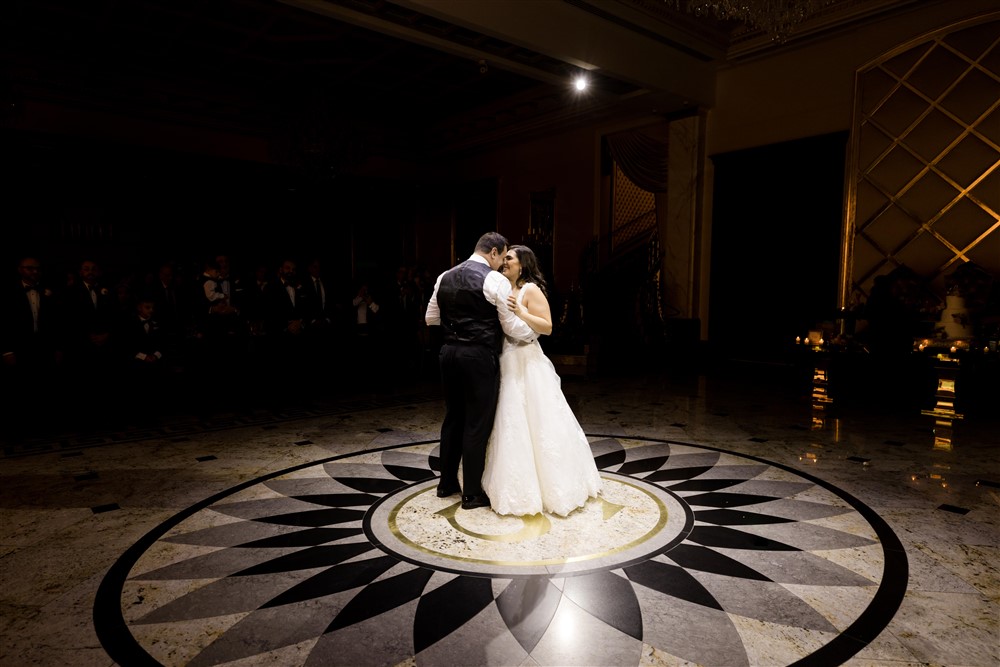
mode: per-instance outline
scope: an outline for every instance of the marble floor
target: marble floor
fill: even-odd
[[[745,666],[810,665],[934,665],[989,667],[1000,663],[1000,422],[985,415],[948,424],[917,412],[838,406],[785,374],[747,371],[564,378],[564,392],[589,438],[603,481],[603,495],[569,516],[499,517],[487,509],[460,510],[454,498],[436,498],[437,436],[444,409],[436,385],[426,382],[195,415],[178,412],[137,423],[124,420],[85,432],[54,426],[4,441],[0,487],[0,611],[0,665],[448,665]]]

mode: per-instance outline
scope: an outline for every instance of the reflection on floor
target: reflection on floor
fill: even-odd
[[[996,421],[964,420],[944,428],[929,415],[843,409],[809,387],[756,373],[746,376],[565,378],[564,389],[589,438],[605,484],[603,496],[568,517],[504,518],[484,509],[464,511],[432,493],[437,467],[437,435],[444,408],[433,385],[187,418],[177,415],[151,423],[80,434],[52,430],[2,443],[2,665],[774,665],[803,664],[988,666],[1000,664],[1000,432]]]

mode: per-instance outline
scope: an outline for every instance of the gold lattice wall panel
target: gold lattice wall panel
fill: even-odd
[[[841,290],[842,305],[853,295],[868,296],[875,278],[903,264],[938,286],[960,263],[972,261],[1000,278],[1000,12],[979,20],[961,25],[894,52],[858,73],[849,185],[847,195],[844,256]]]
[[[614,185],[612,231],[612,247],[616,248],[654,229],[656,225],[655,202],[654,194],[635,185],[615,162],[614,169]]]

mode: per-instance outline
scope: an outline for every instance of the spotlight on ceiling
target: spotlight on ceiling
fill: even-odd
[[[573,83],[574,87],[577,91],[583,91],[587,89],[589,82],[585,75],[580,74],[576,76]]]

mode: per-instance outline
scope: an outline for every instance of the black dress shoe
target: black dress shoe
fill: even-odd
[[[468,496],[463,496],[461,506],[463,510],[469,510],[484,507],[490,507],[490,499],[484,494],[480,495]]]
[[[456,484],[446,484],[442,482],[438,485],[436,493],[437,497],[443,498],[460,493],[462,489]]]

